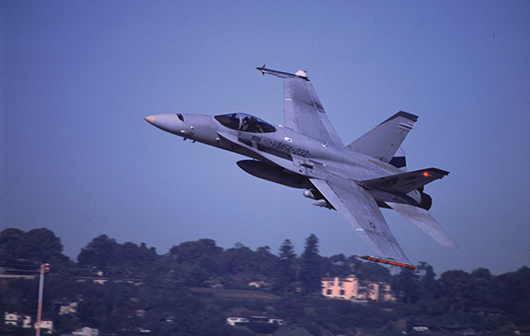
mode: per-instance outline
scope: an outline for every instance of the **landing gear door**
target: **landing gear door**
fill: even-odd
[[[304,175],[308,176],[308,170],[312,170],[313,168],[309,161],[305,158],[293,155],[292,156],[294,165],[298,168],[298,173]]]
[[[297,169],[299,174],[315,178],[324,178],[327,174],[324,164],[320,162],[308,158],[292,155],[294,165]]]

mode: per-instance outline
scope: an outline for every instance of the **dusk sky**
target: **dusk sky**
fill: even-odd
[[[455,268],[469,272],[482,266],[497,275],[530,264],[530,1],[250,1],[0,1],[0,100],[0,229],[14,227],[25,231],[45,227],[61,238],[65,253],[74,260],[91,239],[104,233],[120,242],[145,243],[162,255],[181,242],[209,238],[225,249],[239,242],[253,249],[267,245],[275,255],[284,239],[290,239],[301,254],[307,237],[313,232],[319,239],[321,256],[375,254],[337,212],[312,206],[300,191],[249,176],[235,164],[244,157],[170,135],[145,122],[144,116],[163,113],[221,114],[238,111],[250,113],[276,125],[283,123],[282,80],[272,76],[262,76],[255,68],[266,63],[269,68],[290,72],[305,69],[332,123],[346,145],[401,109],[419,116],[419,120],[404,142],[409,171],[436,166],[451,173],[424,188],[434,201],[431,213],[460,246],[456,251],[443,248],[395,212],[382,210],[392,231],[412,262],[426,261],[438,274]]]

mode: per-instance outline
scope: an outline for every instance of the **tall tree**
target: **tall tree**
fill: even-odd
[[[44,228],[33,229],[27,232],[17,229],[10,228],[3,230],[0,234],[0,258],[5,259],[27,259],[38,262],[63,263],[69,260],[66,256],[62,254],[63,246],[59,238],[51,230]]]
[[[0,259],[15,259],[19,258],[19,254],[18,250],[20,246],[24,243],[24,231],[14,228],[9,228],[0,232]]]
[[[461,270],[453,270],[451,271],[447,271],[442,274],[440,280],[445,296],[449,298],[451,303],[451,309],[457,312],[463,312],[470,308],[474,294],[474,290],[476,285],[476,279],[466,272]]]
[[[441,290],[439,285],[435,279],[436,275],[433,269],[433,267],[425,262],[421,262],[417,270],[425,272],[421,278],[421,290],[420,295],[421,299],[427,300],[431,300],[436,299],[441,296]]]
[[[285,239],[280,247],[279,252],[279,260],[275,275],[275,281],[274,285],[275,289],[281,292],[288,292],[294,290],[293,284],[297,281],[296,276],[297,271],[296,266],[296,258],[297,256],[295,252],[294,247],[289,239]]]
[[[86,247],[82,249],[78,257],[78,262],[83,266],[88,266],[95,267],[99,269],[106,269],[110,266],[110,261],[115,255],[116,249],[118,248],[118,244],[115,240],[110,238],[106,235],[103,234],[93,239]]]
[[[305,248],[303,253],[301,256],[301,270],[300,279],[302,282],[305,293],[319,293],[321,290],[321,281],[322,273],[320,267],[320,262],[321,256],[319,255],[318,240],[315,234],[311,234],[306,240]]]
[[[246,283],[253,280],[252,278],[258,273],[259,266],[253,262],[254,252],[249,248],[238,242],[235,247],[226,250],[220,258],[223,271],[224,271],[232,275],[237,275],[239,284]]]
[[[199,239],[201,240],[181,243],[180,245],[172,247],[169,252],[170,256],[174,259],[180,264],[185,263],[195,263],[202,257],[207,255],[211,256],[220,254],[223,250],[221,247],[217,247],[215,241],[211,239]]]
[[[475,278],[476,285],[474,291],[473,302],[473,306],[478,307],[492,307],[493,303],[492,300],[493,294],[497,289],[493,288],[492,280],[493,278],[489,270],[485,268],[479,268],[472,271],[471,276]]]
[[[513,314],[516,318],[515,323],[523,325],[530,325],[530,268],[524,266],[515,272],[509,272],[496,277],[493,282],[493,285],[496,290],[494,292],[494,296],[498,307],[509,314]]]
[[[403,302],[408,303],[415,303],[419,299],[420,295],[420,277],[416,271],[408,268],[403,268],[399,274],[394,277],[394,280],[392,285],[393,289],[401,293]]]
[[[327,275],[334,277],[342,277],[340,278],[346,277],[353,273],[350,265],[350,261],[342,253],[340,254],[331,256],[329,259],[329,269],[325,271]]]
[[[154,248],[147,248],[146,243],[141,243],[141,246],[131,242],[125,242],[127,243],[117,245],[113,257],[109,262],[109,266],[120,269],[122,271],[130,275],[149,274],[155,266],[158,256]]]
[[[280,259],[282,262],[291,263],[295,260],[297,256],[295,252],[294,247],[289,239],[285,239],[281,246],[280,247],[279,251],[280,251],[279,255]]]
[[[259,264],[259,271],[265,278],[270,279],[274,277],[275,270],[278,268],[278,264],[279,258],[275,255],[270,252],[270,246],[265,246],[263,247],[258,247],[255,254],[254,259],[255,263]]]

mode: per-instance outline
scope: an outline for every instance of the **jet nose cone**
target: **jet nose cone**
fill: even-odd
[[[150,116],[145,117],[145,120],[151,124],[154,124],[155,120],[155,116],[154,115],[150,115]]]
[[[162,130],[166,131],[170,133],[176,134],[182,130],[182,124],[178,119],[176,114],[157,114],[155,115],[151,115],[143,118],[148,122],[154,126]]]

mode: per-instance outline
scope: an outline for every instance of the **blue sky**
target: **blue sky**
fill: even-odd
[[[530,163],[530,3],[526,1],[222,1],[153,1],[0,1],[1,40],[0,199],[0,228],[15,227],[25,230],[47,227],[62,239],[66,254],[75,259],[82,247],[99,234],[106,234],[121,243],[128,241],[154,246],[161,255],[178,243],[210,237],[225,249],[239,242],[253,249],[268,245],[275,254],[283,241],[290,238],[300,254],[306,239],[312,232],[319,238],[321,255],[374,253],[336,212],[315,207],[298,191],[252,177],[235,166],[240,156],[176,137],[150,126],[143,118],[150,114],[179,112],[211,115],[239,111],[253,114],[273,124],[282,124],[282,80],[261,74],[254,68],[263,65],[285,71],[306,70],[331,120],[345,143],[350,142],[401,109],[420,116],[404,143],[410,170],[436,166],[452,173],[425,188],[435,201],[431,212],[460,246],[457,251],[443,249],[395,212],[383,211],[393,232],[412,262],[427,261],[439,273],[452,269],[473,270],[483,266],[498,274],[530,265],[530,180],[527,176]]]

